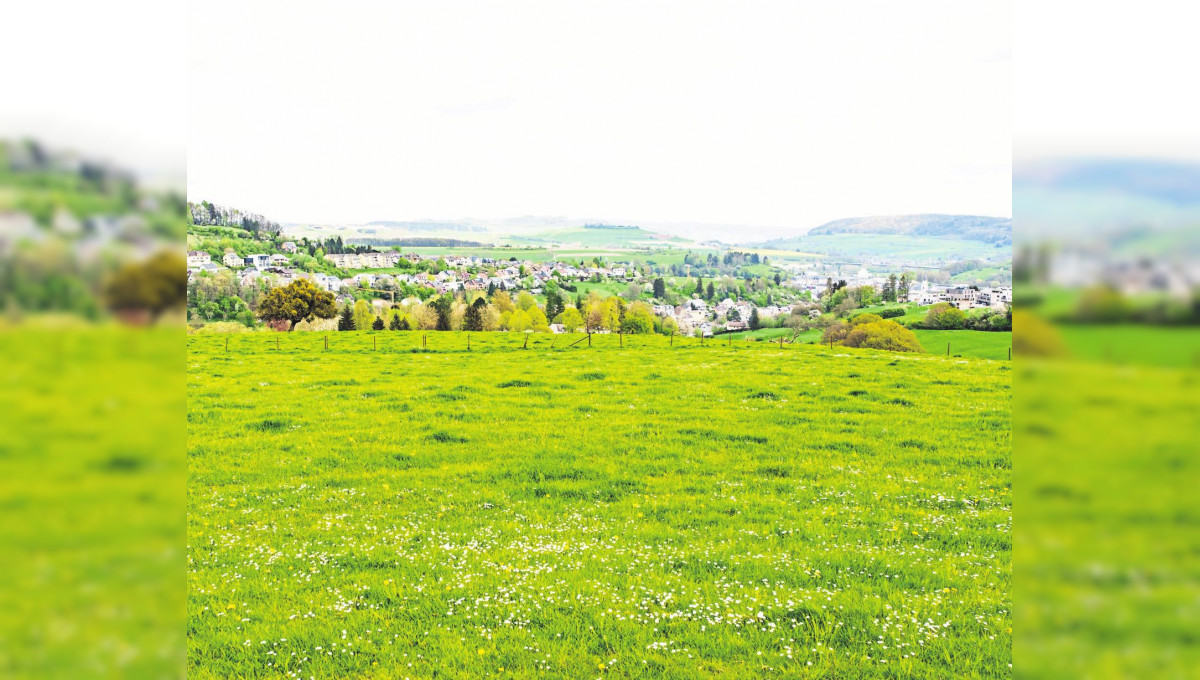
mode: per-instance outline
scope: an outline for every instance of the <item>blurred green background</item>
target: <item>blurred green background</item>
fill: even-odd
[[[1200,531],[1200,484],[1200,316],[1195,245],[1200,216],[1200,166],[1140,159],[1061,160],[1014,172],[1015,278],[1014,348],[1016,352],[1014,434],[1014,673],[1020,678],[1192,678],[1200,674]]]

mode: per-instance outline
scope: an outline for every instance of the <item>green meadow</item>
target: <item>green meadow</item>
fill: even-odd
[[[984,331],[912,329],[926,353],[945,355],[949,347],[949,356],[1000,360],[1009,360],[1009,350],[1012,345],[1012,333]]]
[[[826,347],[637,336],[576,337],[487,333],[463,333],[337,332],[187,337],[188,455],[187,631],[189,677],[587,678],[990,678],[1011,676],[1012,606],[1011,363]]]

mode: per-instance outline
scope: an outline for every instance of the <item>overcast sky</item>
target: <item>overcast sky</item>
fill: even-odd
[[[188,196],[251,209],[283,221],[346,222],[398,219],[556,215],[626,221],[685,221],[809,228],[829,219],[856,215],[927,212],[1009,215],[1011,208],[1010,10],[1007,3],[964,3],[628,2],[267,3],[236,1],[193,3],[190,10]]]
[[[688,222],[764,225],[793,231],[845,216],[923,212],[1009,215],[1012,121],[1009,3],[941,2],[573,2],[266,2],[250,0],[190,2],[45,0],[13,4],[5,17],[29,30],[9,31],[0,43],[7,95],[0,104],[0,134],[34,134],[55,146],[77,147],[133,166],[150,176],[182,178],[185,149],[188,196],[254,210],[284,222],[361,222],[366,220],[553,215],[627,222]]]

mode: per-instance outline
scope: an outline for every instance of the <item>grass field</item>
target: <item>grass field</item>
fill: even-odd
[[[927,353],[945,355],[948,343],[950,348],[950,357],[967,357],[980,359],[1007,360],[1009,349],[1012,345],[1012,333],[958,330],[936,330],[914,329],[913,331]]]
[[[1135,364],[1170,367],[1200,367],[1200,328],[1188,327],[1159,327],[1144,325],[1091,325],[1061,324],[1057,327],[1073,357],[1086,360],[1103,360],[1118,364]]]
[[[190,677],[815,677],[1008,677],[1011,672],[1011,374],[1006,363],[826,348],[674,339],[602,336],[568,350],[562,338],[513,334],[471,334],[431,333],[429,351],[418,350],[421,333],[331,334],[286,334],[231,337],[191,336],[188,341],[188,660]]]

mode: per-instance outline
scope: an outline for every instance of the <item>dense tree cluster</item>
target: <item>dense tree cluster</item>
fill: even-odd
[[[189,224],[205,226],[221,226],[237,228],[253,233],[277,234],[281,232],[281,225],[259,214],[245,211],[237,208],[219,206],[207,201],[202,201],[198,203],[187,202]]]

